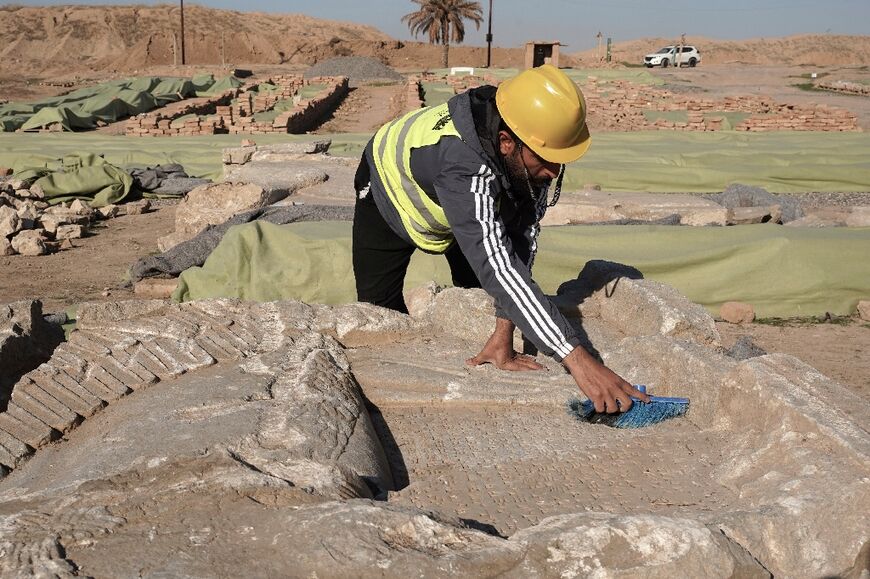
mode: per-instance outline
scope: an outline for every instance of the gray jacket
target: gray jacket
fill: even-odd
[[[533,280],[531,275],[540,229],[539,223],[546,210],[547,191],[541,191],[536,202],[528,193],[512,191],[497,148],[497,114],[493,87],[482,87],[457,95],[449,100],[448,107],[454,125],[462,138],[447,136],[434,145],[414,149],[411,153],[410,167],[415,181],[426,194],[443,208],[454,237],[483,287],[494,298],[498,316],[512,321],[541,352],[560,360],[581,343],[569,323]],[[363,153],[370,170],[370,192],[381,213],[396,234],[413,244],[375,169],[371,140]]]

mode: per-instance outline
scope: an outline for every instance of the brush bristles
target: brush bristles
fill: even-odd
[[[661,422],[668,419],[684,415],[688,408],[688,404],[657,402],[649,403],[635,402],[628,412],[608,414],[596,412],[591,401],[587,400],[571,399],[568,404],[569,412],[577,418],[592,424],[601,424],[618,428],[640,428]]]

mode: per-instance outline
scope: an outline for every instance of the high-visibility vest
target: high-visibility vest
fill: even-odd
[[[454,241],[452,233],[442,208],[425,193],[411,174],[410,159],[412,149],[437,144],[441,138],[447,136],[461,137],[455,127],[448,110],[448,104],[415,110],[394,121],[383,126],[374,136],[372,151],[376,169],[389,200],[397,210],[404,226],[412,241],[423,250],[434,253],[444,253]]]

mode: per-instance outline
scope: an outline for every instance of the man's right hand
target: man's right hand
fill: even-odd
[[[475,366],[490,363],[502,370],[513,371],[529,371],[542,370],[543,366],[537,362],[532,357],[517,353],[513,347],[513,335],[515,327],[513,323],[508,320],[497,318],[495,330],[479,353],[475,356],[466,360],[466,365]]]
[[[648,403],[650,396],[641,392],[608,368],[599,362],[582,347],[577,347],[561,361],[568,370],[581,390],[593,403],[594,407],[597,412],[615,413],[628,411],[631,407],[633,402],[631,396]]]

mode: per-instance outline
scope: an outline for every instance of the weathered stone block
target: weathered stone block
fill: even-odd
[[[767,578],[772,575],[754,559],[751,554],[717,530],[694,520],[652,516],[617,516],[601,513],[569,514],[546,519],[536,526],[521,530],[512,536],[509,542],[523,547],[524,555],[522,562],[503,576],[510,577],[561,577],[588,576],[664,578],[679,577]]]
[[[722,304],[719,314],[721,319],[729,323],[738,324],[751,323],[755,318],[755,312],[753,307],[749,304],[731,301]]]
[[[5,205],[0,205],[0,237],[8,238],[16,234],[21,228],[20,218],[16,210],[12,207]]]
[[[158,247],[163,252],[182,242],[190,239],[209,226],[223,223],[238,213],[248,210],[266,206],[285,196],[286,192],[276,195],[274,191],[268,191],[259,185],[239,183],[214,183],[200,186],[190,191],[176,209],[175,222],[175,232],[158,240]]]
[[[12,238],[11,243],[13,249],[19,254],[27,256],[36,256],[48,254],[48,248],[46,244],[47,240],[43,234],[42,230],[28,230],[21,231]]]
[[[592,311],[604,322],[610,324],[626,336],[662,335],[691,341],[713,347],[720,347],[720,337],[712,317],[700,306],[691,302],[674,288],[651,280],[641,279],[642,275],[639,271],[629,266],[598,260],[587,262],[577,279],[562,284],[557,292],[562,302],[573,302],[579,306],[581,313],[589,317]],[[563,303],[561,307],[568,307]]]

